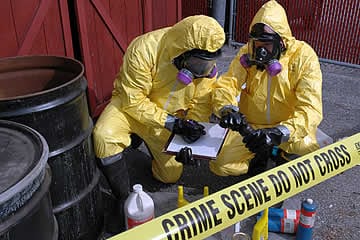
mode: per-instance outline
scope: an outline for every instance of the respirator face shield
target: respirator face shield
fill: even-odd
[[[178,68],[179,71],[177,75],[177,79],[182,83],[186,85],[190,84],[194,78],[212,78],[216,76],[217,72],[216,64],[216,60],[221,54],[221,49],[215,52],[209,52],[205,50],[194,49],[184,53],[177,57],[173,61],[174,65]]]
[[[196,78],[206,77],[210,75],[214,68],[215,68],[216,60],[207,60],[194,56],[188,56],[184,61],[184,67],[190,71],[194,76]]]
[[[250,49],[249,47],[249,52],[250,60],[256,63],[257,64],[261,64],[265,65],[266,64],[271,60],[276,58],[274,51],[273,53],[274,45],[272,41],[267,41],[255,39],[250,39],[249,43]]]
[[[265,65],[275,59],[279,60],[282,49],[281,40],[279,35],[275,32],[268,26],[262,23],[255,23],[252,28],[249,37],[249,53],[250,61],[254,62],[257,65]]]

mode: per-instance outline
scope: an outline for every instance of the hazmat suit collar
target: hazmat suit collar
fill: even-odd
[[[276,32],[279,34],[285,44],[285,46],[287,49],[291,46],[294,39],[288,22],[286,13],[283,7],[278,3],[274,0],[270,0],[261,7],[256,14],[253,19],[250,26],[249,31],[250,32],[253,25],[257,23],[263,23],[269,26]]]
[[[164,35],[161,41],[160,47],[162,61],[171,60],[185,52],[193,49],[197,49],[206,50],[210,52],[214,52],[221,48],[225,41],[225,34],[223,28],[219,24],[214,18],[203,15],[198,15],[194,16],[191,16],[184,19],[177,23],[168,30]]]

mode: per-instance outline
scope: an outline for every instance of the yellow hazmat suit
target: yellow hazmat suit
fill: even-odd
[[[130,133],[137,133],[146,143],[153,156],[152,169],[154,177],[163,182],[175,182],[180,178],[183,168],[182,164],[176,161],[175,157],[161,152],[171,133],[164,126],[168,114],[184,117],[198,121],[208,121],[211,114],[211,92],[216,78],[202,78],[194,79],[189,85],[185,85],[177,80],[178,70],[172,62],[174,58],[192,49],[200,49],[215,52],[223,46],[225,39],[225,33],[216,20],[210,17],[200,15],[186,18],[171,27],[161,29],[139,36],[131,42],[124,56],[122,65],[115,81],[112,99],[100,116],[94,129],[94,144],[96,156],[100,158],[108,157],[123,151],[130,143]]]
[[[239,105],[240,110],[246,117],[249,123],[255,128],[267,128],[282,125],[287,127],[290,131],[290,138],[288,142],[281,144],[280,148],[287,152],[302,155],[313,151],[319,148],[316,139],[316,130],[322,119],[322,75],[317,55],[307,43],[295,39],[292,35],[285,11],[275,0],[271,0],[264,4],[258,11],[252,21],[250,28],[257,23],[263,23],[269,26],[280,35],[285,45],[286,50],[281,55],[279,61],[282,66],[282,70],[278,75],[271,77],[266,70],[260,72],[255,65],[245,69],[240,63],[240,57],[248,52],[249,43],[243,46],[233,60],[228,71],[218,79],[213,97],[214,103],[214,112],[216,113],[225,105]],[[210,167],[216,173],[222,175],[236,175],[247,171],[247,163],[253,156],[241,142],[242,138],[238,139],[238,133],[230,132],[229,137],[229,144],[237,144],[233,146],[224,146],[222,153],[225,157],[220,155],[217,161],[212,161]],[[240,102],[238,103],[236,96],[240,96]]]

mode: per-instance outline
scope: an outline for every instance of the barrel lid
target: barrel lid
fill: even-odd
[[[24,125],[10,121],[0,120],[0,204],[8,200],[17,193],[21,191],[31,184],[45,168],[48,156],[48,147],[46,142],[40,134],[34,130]]]

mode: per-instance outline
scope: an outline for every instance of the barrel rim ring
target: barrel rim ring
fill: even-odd
[[[48,159],[49,153],[49,148],[47,143],[43,136],[37,131],[23,124],[11,121],[4,120],[0,120],[0,123],[5,123],[6,125],[11,127],[25,130],[38,138],[42,148],[42,152],[39,160],[37,164],[20,180],[17,183],[10,187],[4,192],[0,194],[0,205],[10,200],[17,192],[21,191],[27,187],[27,183],[31,183],[34,179],[38,177],[45,168]]]
[[[69,81],[65,83],[50,89],[33,93],[26,94],[19,96],[0,98],[0,101],[9,101],[18,99],[22,99],[36,96],[41,95],[52,92],[71,84],[81,78],[84,77],[84,64],[78,60],[76,59],[64,56],[50,55],[29,55],[27,56],[20,56],[8,57],[0,59],[0,66],[3,62],[20,60],[33,62],[35,58],[36,59],[43,58],[43,59],[50,58],[61,59],[69,61],[79,65],[81,67],[81,71],[73,78]]]

